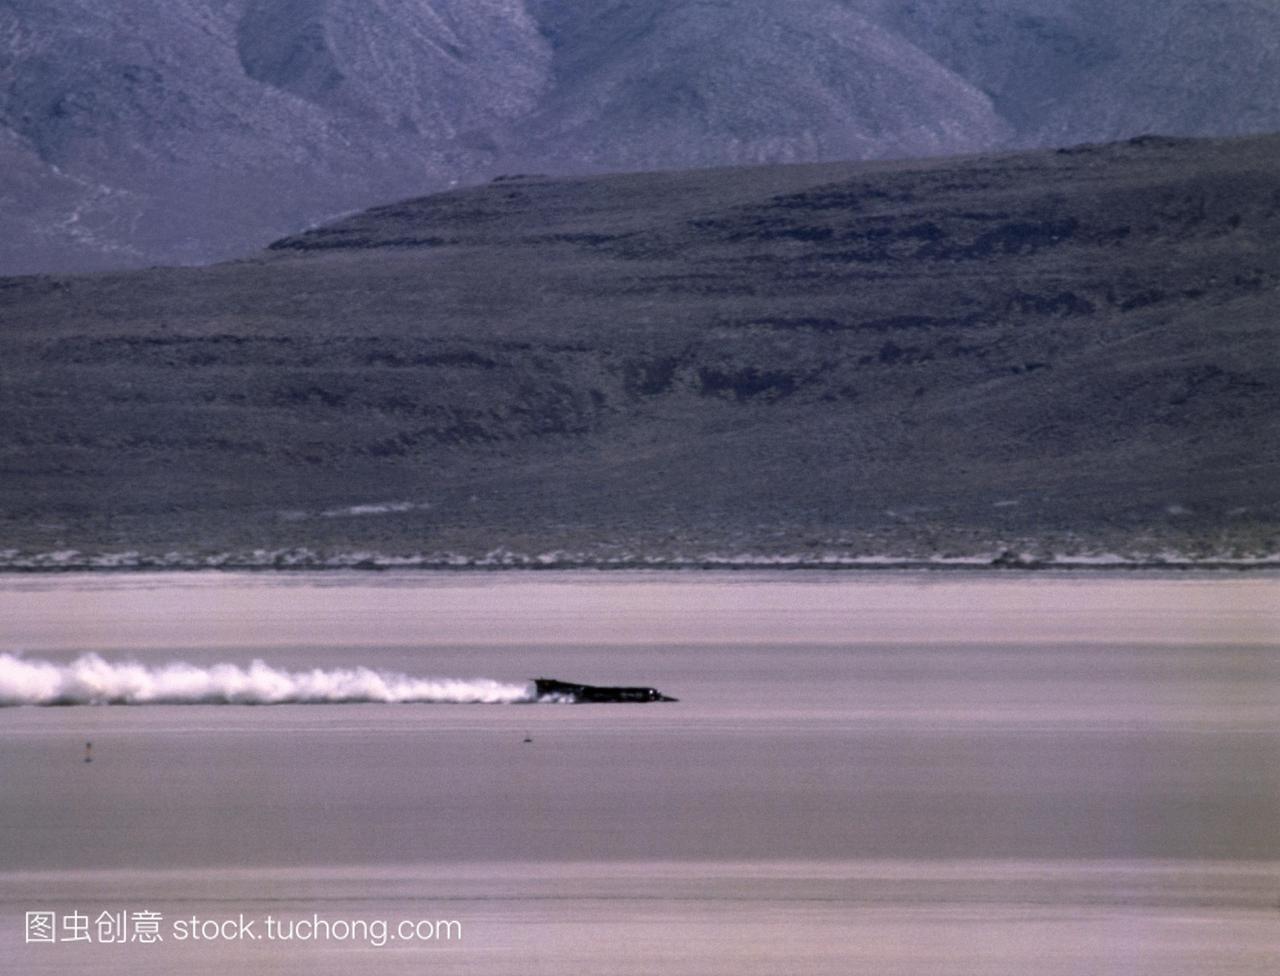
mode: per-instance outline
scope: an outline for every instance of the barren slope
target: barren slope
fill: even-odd
[[[286,233],[374,204],[514,172],[577,173],[735,164],[918,157],[1121,138],[1146,133],[1219,136],[1280,130],[1280,7],[1266,0],[793,0],[624,0],[0,0],[0,273],[193,264],[242,254]]]
[[[770,167],[557,180],[526,177],[385,206],[277,243],[260,256],[211,268],[0,281],[1,544],[27,554],[65,549],[196,557],[260,549],[482,556],[491,551],[698,558],[706,554],[992,554],[1004,550],[1224,555],[1277,551],[1277,324],[1280,319],[1280,137],[1217,142],[1149,140],[1073,150],[922,163]]]

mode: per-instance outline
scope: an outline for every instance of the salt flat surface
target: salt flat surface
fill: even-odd
[[[415,675],[519,681],[538,675],[601,683],[646,683],[681,698],[679,703],[641,706],[425,705],[132,706],[0,709],[0,952],[24,973],[562,973],[1273,973],[1280,954],[1280,587],[1273,578],[814,576],[463,575],[453,576],[6,577],[0,587],[0,650],[63,663],[87,651],[154,664],[180,659],[199,667],[261,658],[290,671],[361,664]],[[462,941],[174,941],[158,944],[25,944],[25,912],[157,911],[167,927],[180,918],[458,919]]]

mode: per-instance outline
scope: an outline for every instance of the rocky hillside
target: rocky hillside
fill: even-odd
[[[0,0],[0,274],[202,262],[244,254],[282,235],[372,204],[519,172],[566,174],[775,162],[916,157],[1117,139],[1139,134],[1224,135],[1280,130],[1280,6],[1261,0],[790,0],[696,3],[670,0]]]
[[[1148,139],[1076,149],[928,162],[785,166],[568,179],[520,177],[385,206],[277,242],[259,256],[214,267],[0,281],[0,546],[9,561],[77,549],[70,561],[125,552],[187,564],[231,553],[253,560],[382,556],[481,559],[508,551],[530,557],[702,559],[705,555],[987,557],[1004,552],[1238,557],[1280,552],[1278,399],[1280,294],[1280,136],[1221,141]]]

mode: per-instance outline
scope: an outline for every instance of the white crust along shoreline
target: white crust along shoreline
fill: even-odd
[[[22,572],[262,570],[296,571],[357,570],[685,570],[1102,570],[1280,570],[1280,553],[1245,555],[1226,554],[1192,555],[1170,551],[1151,554],[1098,553],[1037,555],[1014,550],[951,556],[807,554],[599,555],[565,552],[531,554],[498,549],[479,556],[451,553],[392,554],[363,551],[324,553],[306,548],[202,554],[176,551],[157,556],[133,551],[88,553],[72,549],[30,553],[14,549],[0,550],[0,572]]]

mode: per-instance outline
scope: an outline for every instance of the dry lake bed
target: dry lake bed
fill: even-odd
[[[21,974],[205,973],[692,974],[1274,974],[1280,954],[1280,577],[1266,574],[948,573],[77,574],[0,576],[0,718],[0,955]],[[540,675],[596,684],[653,686],[680,701],[645,705],[457,704],[378,700],[379,688],[436,678],[433,688],[522,687]],[[38,706],[43,682],[57,681],[63,701],[145,696],[165,674],[164,704]],[[298,688],[339,688],[340,704],[298,704]],[[230,681],[241,699],[277,704],[195,704]],[[352,678],[360,666],[377,672],[382,685]]]

